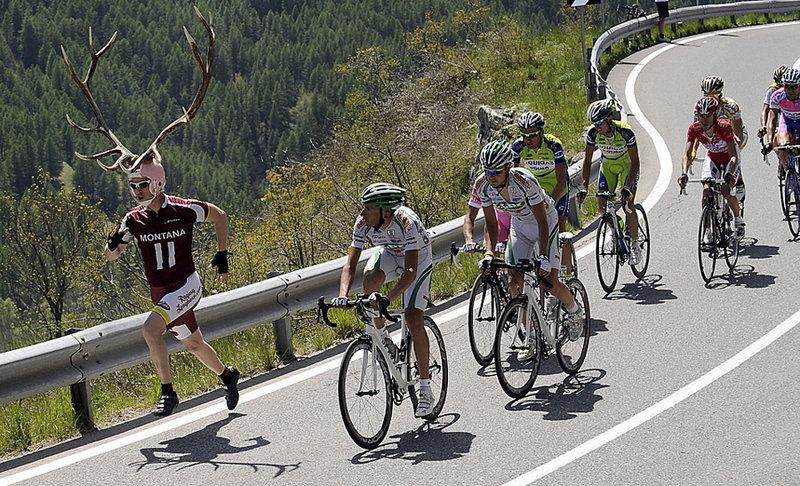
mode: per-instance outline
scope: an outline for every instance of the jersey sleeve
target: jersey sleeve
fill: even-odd
[[[519,166],[521,159],[521,152],[524,146],[523,140],[519,139],[512,143],[511,148],[514,154],[513,161],[513,166]]]
[[[592,126],[588,127],[587,126],[585,137],[586,144],[590,146],[596,146],[596,137],[597,131],[596,127]]]
[[[694,129],[694,123],[690,124],[687,130],[687,136],[686,134],[687,143],[694,143],[697,139],[697,135],[695,130]]]
[[[403,211],[396,214],[403,229],[403,233],[405,238],[404,245],[404,251],[410,251],[419,250],[425,247],[428,241],[427,233],[418,217],[413,213],[409,211]]]
[[[479,177],[475,182],[473,186],[468,204],[471,207],[479,209],[483,207],[487,207],[492,205],[491,201],[485,193],[480,189],[483,183],[483,177]]]
[[[366,234],[368,228],[365,221],[360,215],[356,220],[353,228],[352,237],[351,247],[363,250],[365,246],[367,237]]]
[[[617,127],[623,138],[627,147],[631,147],[636,145],[636,139],[633,130],[627,127],[621,127]]]
[[[553,154],[554,160],[556,164],[566,164],[566,160],[564,154],[563,146],[561,142],[558,138],[545,135],[545,141]]]
[[[782,92],[779,88],[770,96],[770,100],[769,105],[770,109],[774,109],[779,110],[780,108],[780,102],[779,97]]]
[[[543,191],[534,176],[526,172],[519,171],[518,173],[516,170],[512,172],[513,176],[519,184],[519,185],[523,190],[526,202],[531,207],[543,202]]]
[[[208,215],[208,203],[203,201],[188,199],[186,201],[188,206],[194,213],[196,217],[195,222],[196,223],[206,222]]]

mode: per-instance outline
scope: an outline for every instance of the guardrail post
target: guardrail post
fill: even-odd
[[[739,26],[738,25],[736,21],[736,16],[734,15],[730,15],[730,19],[731,23],[735,26]]]
[[[282,318],[272,322],[272,324],[274,341],[277,355],[283,363],[296,360],[292,342],[292,332],[290,323],[287,322],[286,318]],[[269,272],[267,276],[269,279],[280,275],[284,272]]]
[[[584,73],[585,81],[587,92],[587,99],[590,103],[596,99],[596,78],[590,67],[592,65],[587,61],[584,65]],[[591,53],[591,46],[586,49],[586,55],[585,59],[590,59]]]
[[[84,434],[96,430],[93,420],[93,412],[91,398],[91,388],[88,380],[83,381],[70,385],[71,404],[75,414],[76,421],[76,425],[81,433]],[[79,328],[71,328],[65,331],[65,334],[72,334],[83,330]]]

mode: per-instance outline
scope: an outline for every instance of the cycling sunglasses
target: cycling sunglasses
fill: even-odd
[[[784,84],[784,88],[787,90],[794,89],[796,89],[800,87],[800,84]]]
[[[494,176],[502,174],[505,170],[506,169],[488,169],[484,170],[484,172],[485,174]]]
[[[532,138],[537,136],[541,136],[542,132],[541,130],[537,130],[533,132],[521,132],[522,137],[525,138]]]
[[[144,180],[146,181],[134,182],[129,182],[129,185],[131,189],[136,190],[148,188],[150,184],[150,180]]]

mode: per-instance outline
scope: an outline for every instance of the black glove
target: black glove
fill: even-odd
[[[766,155],[773,150],[773,144],[771,143],[767,143],[767,144],[763,146],[761,150],[762,156],[764,156]]]
[[[681,188],[685,187],[688,182],[688,174],[684,173],[677,178],[677,182]]]
[[[229,273],[228,256],[229,255],[227,250],[223,250],[217,252],[211,261],[211,266],[216,267],[218,275]]]
[[[763,126],[761,127],[760,127],[757,133],[757,135],[759,138],[763,138],[763,137],[767,132],[767,127]]]
[[[126,232],[125,231],[119,232],[119,226],[117,226],[109,234],[107,238],[107,245],[109,250],[113,252],[117,249],[120,243],[122,243],[124,236]]]

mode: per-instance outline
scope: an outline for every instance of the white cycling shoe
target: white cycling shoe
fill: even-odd
[[[427,416],[433,412],[434,404],[434,399],[432,391],[430,387],[420,387],[419,390],[417,407],[415,411],[415,417],[420,418]]]
[[[638,241],[633,241],[631,244],[631,253],[629,259],[629,265],[634,266],[638,265],[641,261],[642,255],[642,250],[640,245]]]

